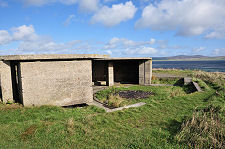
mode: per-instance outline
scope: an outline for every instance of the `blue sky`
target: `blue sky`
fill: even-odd
[[[221,0],[126,0],[0,0],[0,55],[24,54],[109,54],[116,57],[131,56],[129,57],[139,56],[146,57],[184,55],[193,55],[197,54],[209,56],[225,56],[225,1]]]

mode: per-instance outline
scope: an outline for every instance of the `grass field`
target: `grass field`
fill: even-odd
[[[225,111],[225,83],[223,74],[216,74],[201,72],[193,72],[188,73],[193,77],[200,80],[209,87],[203,92],[188,93],[184,87],[174,86],[165,86],[161,87],[149,86],[132,86],[127,89],[134,90],[138,90],[151,91],[155,93],[147,99],[142,99],[138,100],[148,103],[141,107],[128,109],[111,113],[107,113],[103,110],[93,106],[74,108],[66,108],[49,106],[35,107],[25,107],[15,104],[0,104],[0,148],[88,148],[187,148],[191,147],[190,140],[196,143],[196,148],[202,148],[201,142],[186,134],[196,134],[188,130],[184,125],[188,127],[187,121],[193,117],[193,113],[198,109],[203,109],[211,106],[220,108],[217,113],[219,117],[219,131],[223,132],[225,124],[225,117],[223,112]],[[176,70],[176,74],[185,72]],[[225,140],[225,135],[222,134],[221,138]],[[206,142],[211,143],[209,138]],[[208,147],[206,143],[202,146]],[[156,73],[160,73],[159,69]],[[208,135],[204,138],[208,139]]]

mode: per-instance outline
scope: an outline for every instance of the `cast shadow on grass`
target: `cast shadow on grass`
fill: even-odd
[[[78,108],[87,107],[89,105],[85,104],[76,104],[76,105],[62,106],[64,108]]]
[[[164,124],[166,125],[165,130],[167,130],[169,132],[171,137],[170,136],[170,141],[172,141],[172,140],[177,133],[181,130],[182,122],[176,121],[178,120],[172,119],[174,120],[169,120],[169,122]]]
[[[177,143],[177,139],[176,141],[175,137],[178,133],[179,135],[180,130],[181,132],[182,125],[185,120],[186,119],[187,119],[186,115],[181,121],[178,121],[174,119],[173,120],[169,120],[169,122],[163,124],[165,125],[164,129],[169,132],[170,136],[168,139],[168,142],[173,143]]]
[[[194,85],[191,84],[193,83],[189,83],[189,84],[183,86],[183,90],[184,90],[186,94],[190,94],[196,92],[196,87],[195,89]]]
[[[186,85],[184,85],[184,79],[182,79],[184,78],[180,79],[173,85],[176,86],[182,87],[186,94],[190,94],[197,91],[195,87],[194,87],[192,83],[190,83]]]
[[[174,83],[174,86],[178,86],[182,87],[184,84],[184,79],[180,79]]]

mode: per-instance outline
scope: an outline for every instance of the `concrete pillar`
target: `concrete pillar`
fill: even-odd
[[[151,84],[152,72],[152,60],[149,60],[145,62],[145,85],[150,85]]]
[[[141,85],[145,85],[145,61],[140,61],[139,64],[139,84]]]
[[[10,62],[8,61],[0,61],[0,83],[2,94],[2,100],[4,103],[9,102],[13,102],[13,93],[12,84],[11,71]]]
[[[148,60],[146,61],[140,61],[139,64],[139,84],[142,85],[149,85],[151,84],[152,72],[152,60]]]
[[[108,62],[108,71],[107,82],[107,86],[113,86],[114,84],[114,73],[113,62]]]

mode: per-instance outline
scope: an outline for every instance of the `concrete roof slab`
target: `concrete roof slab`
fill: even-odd
[[[110,56],[108,55],[91,54],[45,54],[41,55],[12,55],[0,56],[0,60],[9,60],[7,61],[16,60],[45,60],[58,59],[56,60],[65,59],[92,59],[107,58]]]
[[[107,58],[93,59],[96,60],[105,60],[112,61],[116,60],[114,61],[123,60],[152,60],[152,58],[148,57],[119,57],[115,58],[117,57],[113,58],[108,57],[109,58]]]

